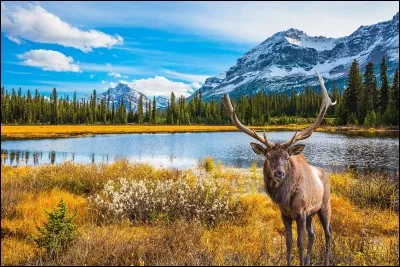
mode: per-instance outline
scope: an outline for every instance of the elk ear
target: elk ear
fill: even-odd
[[[250,143],[251,146],[253,150],[256,154],[264,154],[265,149],[262,145],[255,143],[251,142],[253,143]]]
[[[290,147],[288,151],[289,155],[297,155],[301,153],[305,146],[304,144],[299,144],[295,145],[291,147]]]

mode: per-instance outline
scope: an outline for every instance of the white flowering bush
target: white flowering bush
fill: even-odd
[[[172,221],[176,219],[181,219],[199,221],[208,225],[212,225],[221,220],[228,220],[232,218],[239,212],[240,206],[238,198],[234,196],[233,191],[225,185],[215,180],[197,180],[189,182],[184,176],[176,179],[158,180],[151,179],[133,180],[129,181],[123,178],[113,181],[108,181],[101,192],[89,198],[92,207],[102,222],[110,222],[127,218],[133,222],[151,222],[157,219],[162,218],[168,221]]]

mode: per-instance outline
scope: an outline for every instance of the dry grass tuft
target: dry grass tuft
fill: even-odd
[[[399,181],[398,177],[391,177],[387,172],[360,174],[351,171],[344,173],[336,173],[330,175],[330,180],[332,187],[332,192],[340,196],[348,198],[356,204],[361,207],[386,209],[399,212]]]
[[[2,235],[6,235],[24,238],[30,238],[32,234],[38,234],[36,227],[41,225],[45,222],[47,217],[45,211],[50,210],[57,205],[62,198],[66,202],[72,214],[77,213],[77,224],[83,224],[88,218],[87,200],[81,196],[77,196],[65,191],[62,191],[58,189],[54,189],[49,192],[42,192],[37,195],[30,193],[25,195],[17,205],[15,209],[17,214],[12,218],[8,218],[2,219],[1,224]]]

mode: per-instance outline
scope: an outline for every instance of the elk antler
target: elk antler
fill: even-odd
[[[316,71],[315,71],[320,83],[322,95],[322,101],[319,113],[314,123],[299,133],[296,132],[290,140],[282,144],[284,146],[289,146],[293,144],[298,141],[305,139],[311,136],[313,132],[321,123],[325,115],[328,108],[336,104],[336,101],[332,102],[325,87],[323,77]]]
[[[236,113],[231,103],[231,101],[228,94],[224,94],[222,101],[227,112],[237,128],[241,131],[252,137],[256,139],[265,145],[269,148],[271,148],[275,145],[273,143],[269,142],[266,136],[265,129],[263,132],[263,137],[258,135],[254,130],[251,130],[242,124],[238,119],[236,115]]]

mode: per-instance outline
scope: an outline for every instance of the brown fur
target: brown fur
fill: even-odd
[[[300,145],[289,148],[278,144],[271,148],[265,148],[258,144],[252,143],[253,150],[259,154],[263,154],[265,158],[263,169],[265,187],[267,193],[275,203],[279,206],[286,230],[287,256],[287,263],[291,266],[291,254],[292,238],[291,227],[293,219],[297,221],[298,238],[297,243],[299,248],[301,265],[310,264],[312,246],[315,236],[312,221],[313,215],[317,214],[324,228],[326,241],[326,254],[325,265],[329,265],[330,243],[330,218],[331,214],[330,199],[330,187],[328,178],[326,172],[322,169],[308,164],[304,156],[299,154],[304,146]],[[303,244],[306,228],[308,232],[309,238],[307,256],[304,263],[303,250]],[[286,175],[282,178],[277,178],[273,173],[278,170],[283,171]]]
[[[321,123],[329,107],[335,105],[336,101],[332,102],[325,87],[323,77],[316,71],[317,76],[321,87],[322,97],[321,107],[318,115],[315,121],[309,126],[300,132],[296,132],[291,139],[284,143],[278,144],[274,144],[268,140],[264,129],[262,137],[242,124],[238,119],[228,94],[224,94],[222,102],[232,120],[238,129],[259,141],[267,147],[265,148],[257,143],[250,143],[255,153],[264,155],[265,159],[263,171],[266,190],[268,194],[280,208],[286,231],[287,263],[291,266],[292,226],[292,221],[296,219],[298,235],[297,241],[300,257],[300,265],[310,264],[312,246],[315,236],[312,221],[312,216],[317,213],[325,232],[326,246],[326,252],[325,265],[329,265],[330,243],[330,218],[331,214],[330,201],[330,191],[329,182],[326,173],[322,169],[309,165],[303,156],[299,155],[303,149],[305,145],[294,144],[311,136],[313,132]],[[307,229],[309,236],[307,255],[305,262],[303,255],[304,250],[303,247],[305,229]]]

